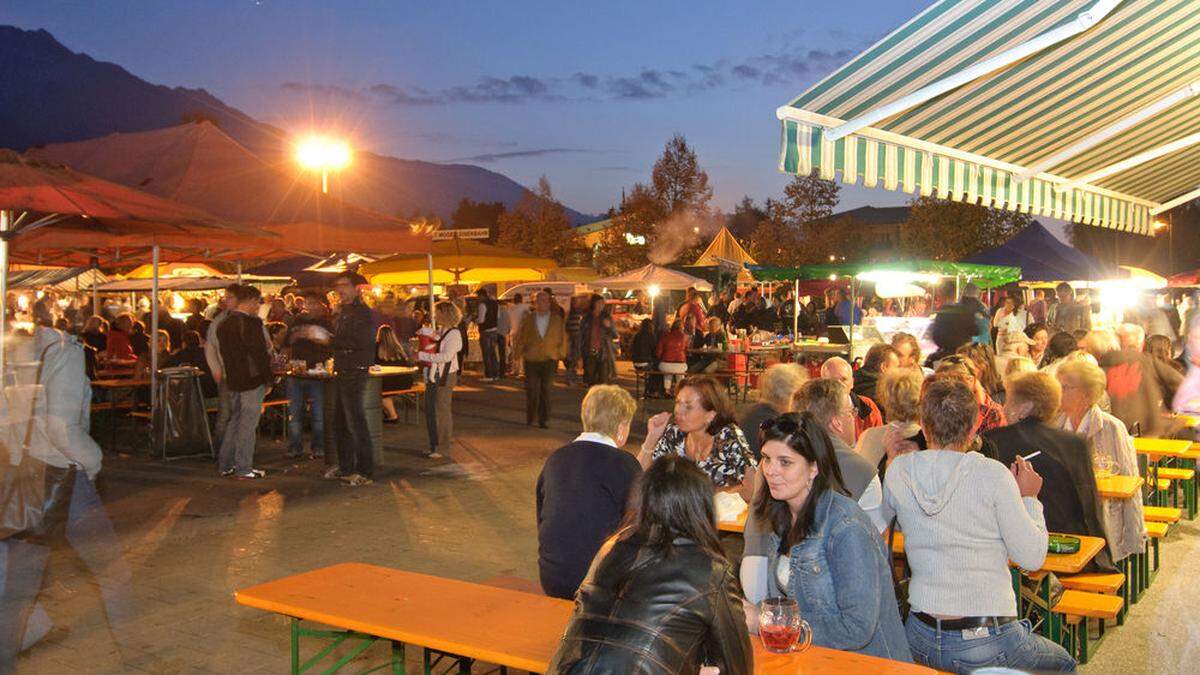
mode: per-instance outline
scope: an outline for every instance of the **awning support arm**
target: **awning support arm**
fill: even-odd
[[[1200,199],[1200,187],[1161,204],[1150,211],[1150,215],[1155,216],[1188,202],[1196,199]]]
[[[1074,20],[952,75],[932,83],[891,103],[881,106],[828,131],[826,137],[831,141],[835,141],[866,127],[910,109],[990,73],[1010,65],[1086,31],[1103,19],[1119,5],[1122,0],[1097,0],[1091,7],[1077,15]]]
[[[1054,186],[1055,190],[1061,192],[1079,188],[1154,160],[1200,143],[1200,133],[1194,133],[1166,144],[1156,147],[1074,179]]]
[[[1125,131],[1154,117],[1180,103],[1200,94],[1200,80],[1196,80],[1143,108],[1086,137],[1066,148],[1030,166],[1013,177],[1018,182],[1023,182],[1068,160]]]

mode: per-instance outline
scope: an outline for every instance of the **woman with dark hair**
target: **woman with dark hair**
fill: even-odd
[[[1061,361],[1079,349],[1079,340],[1072,334],[1064,331],[1060,331],[1052,336],[1047,345],[1044,356],[1039,364],[1039,368],[1047,371],[1052,375]]]
[[[678,455],[686,457],[698,465],[700,469],[710,476],[712,484],[718,487],[738,487],[744,499],[749,499],[753,493],[753,484],[756,462],[745,436],[737,424],[734,409],[721,384],[711,376],[694,376],[684,379],[677,389],[673,416],[665,411],[648,419],[646,437],[639,455],[639,461],[645,469],[652,461],[666,455]]]
[[[991,346],[973,342],[958,349],[956,353],[971,359],[975,366],[977,379],[989,396],[1002,404],[1004,396],[1004,385],[1002,376],[996,364],[996,353]]]
[[[1025,335],[1033,342],[1029,347],[1029,358],[1040,367],[1041,362],[1047,352],[1050,336],[1048,326],[1044,323],[1030,323],[1025,330]]]
[[[670,329],[660,334],[656,350],[656,357],[658,361],[658,369],[665,374],[663,378],[666,391],[673,391],[678,382],[687,371],[687,355],[686,351],[689,346],[689,339],[684,331],[682,322],[677,319],[672,322]]]
[[[703,672],[702,666],[715,666],[722,675],[745,675],[753,672],[753,654],[743,616],[739,588],[732,563],[724,555],[717,535],[711,483],[702,471],[683,457],[665,456],[650,465],[632,499],[622,529],[600,549],[576,597],[576,608],[546,673],[643,673],[666,674]]]
[[[1155,334],[1147,337],[1145,341],[1144,351],[1157,361],[1161,362],[1183,375],[1186,371],[1184,365],[1172,357],[1173,347],[1171,339],[1167,336]]]
[[[580,350],[583,363],[584,379],[586,385],[608,384],[616,378],[615,363],[615,354],[613,342],[618,336],[604,298],[598,294],[591,297],[586,314],[581,319],[579,332]]]
[[[395,331],[391,325],[385,323],[379,326],[376,337],[376,353],[375,364],[383,366],[404,366],[409,364],[406,352]],[[409,375],[392,375],[383,377],[381,384],[382,391],[396,391],[406,389],[412,386],[413,378]],[[399,417],[395,407],[394,397],[382,397],[381,404],[385,423],[398,423]]]
[[[802,615],[813,628],[813,644],[902,661],[912,660],[897,604],[889,564],[890,558],[874,525],[854,500],[846,494],[833,445],[820,423],[808,413],[789,413],[761,425],[761,478],[745,528],[746,547],[741,565],[741,579],[748,602],[745,606],[748,627],[757,632],[757,604],[767,597],[783,595],[797,601]]]

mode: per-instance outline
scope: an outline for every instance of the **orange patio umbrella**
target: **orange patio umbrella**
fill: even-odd
[[[177,203],[59,166],[27,159],[10,150],[0,150],[0,298],[7,298],[7,271],[10,253],[27,261],[42,262],[40,252],[88,255],[91,261],[100,251],[149,250],[156,265],[162,248],[197,251],[213,245],[226,246],[262,240],[266,236],[243,226],[225,223],[197,208]],[[157,366],[157,341],[152,340],[152,380]],[[0,341],[6,337],[6,314],[0,311]],[[0,375],[4,374],[4,348],[0,344]],[[153,330],[157,329],[157,306],[152,313]],[[157,305],[157,294],[153,294],[152,303]]]

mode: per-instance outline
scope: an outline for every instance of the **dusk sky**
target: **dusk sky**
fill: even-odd
[[[599,213],[618,202],[622,188],[648,179],[650,167],[672,132],[686,134],[711,177],[719,207],[729,209],[746,193],[758,199],[779,194],[787,178],[776,171],[780,129],[773,110],[928,5],[928,0],[877,0],[722,2],[442,2],[436,3],[354,0],[122,0],[88,1],[8,0],[0,8],[0,23],[47,30],[69,48],[120,65],[147,81],[173,86],[200,87],[261,120],[296,131],[314,125],[345,130],[359,147],[404,158],[471,163],[499,171],[528,186],[544,173],[563,202],[584,212]],[[904,204],[905,194],[847,187],[840,207]]]

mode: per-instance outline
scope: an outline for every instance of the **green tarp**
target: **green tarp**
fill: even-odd
[[[991,288],[1021,280],[1021,271],[1019,267],[986,265],[932,260],[907,260],[891,262],[862,262],[810,265],[795,267],[784,267],[757,265],[747,266],[756,280],[764,281],[820,280],[835,277],[856,276],[868,272],[885,271],[906,272],[918,274],[935,274],[949,278],[962,277],[964,282],[969,281],[983,288]]]

